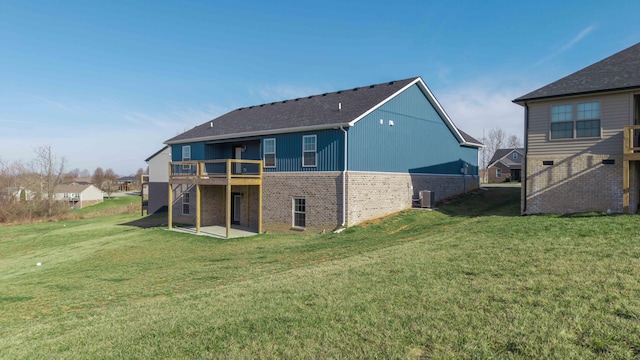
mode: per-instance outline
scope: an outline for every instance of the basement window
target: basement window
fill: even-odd
[[[303,197],[293,197],[293,228],[306,228],[306,199]]]

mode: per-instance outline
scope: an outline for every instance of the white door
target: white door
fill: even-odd
[[[241,212],[241,195],[239,194],[234,194],[233,197],[233,201],[232,206],[233,204],[232,215],[232,223],[235,224],[240,224]]]

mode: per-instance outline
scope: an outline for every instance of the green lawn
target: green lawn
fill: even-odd
[[[418,359],[423,358],[588,358],[640,359],[640,217],[626,215],[518,216],[519,188],[496,188],[442,204],[440,211],[410,211],[361,227],[353,227],[339,234],[265,235],[241,239],[224,240],[167,231],[160,227],[144,228],[126,225],[141,218],[138,213],[110,215],[79,220],[0,227],[0,358],[16,359],[51,358],[87,359],[104,358],[340,358]]]

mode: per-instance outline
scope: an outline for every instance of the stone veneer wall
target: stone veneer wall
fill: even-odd
[[[342,222],[342,172],[265,172],[263,176],[263,230],[269,232],[289,232],[293,226],[293,197],[304,197],[306,206],[306,231],[316,232],[331,231],[340,226]]]
[[[527,156],[526,214],[547,213],[572,213],[610,210],[615,213],[623,212],[622,201],[622,170],[623,160],[621,155],[606,155],[583,154],[574,156]],[[637,186],[631,191],[632,209],[637,208]],[[615,160],[615,164],[606,165],[601,162],[605,159]],[[636,170],[631,172],[631,179],[637,179]],[[543,161],[553,161],[553,165],[543,165]]]
[[[465,177],[461,175],[404,174],[397,173],[348,172],[348,207],[348,226],[354,225],[366,220],[383,216],[412,207],[412,199],[418,198],[420,190],[427,190],[434,191],[436,202],[446,198],[464,193],[466,185],[466,191],[477,189],[479,185],[479,176],[469,175]]]
[[[263,231],[279,233],[293,231],[293,197],[304,197],[306,201],[306,231],[311,232],[332,231],[342,225],[342,172],[276,172],[263,174]],[[479,177],[467,175],[465,179],[460,175],[438,175],[358,172],[347,172],[347,225],[351,226],[366,220],[376,218],[412,207],[412,199],[417,198],[420,190],[428,190],[435,191],[436,201],[463,193],[465,188],[468,191],[479,188]],[[201,186],[202,214],[202,226],[215,225],[224,225],[225,204],[224,199],[226,195],[224,186]],[[241,210],[241,226],[258,229],[258,188],[254,186],[232,186],[232,192],[242,193]],[[195,225],[196,203],[196,187],[192,185],[187,188],[191,195],[189,216],[182,216],[182,186],[174,186],[174,202],[173,206],[174,222]]]

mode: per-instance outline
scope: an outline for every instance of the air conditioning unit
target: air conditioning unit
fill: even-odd
[[[435,192],[427,190],[421,190],[423,191],[419,191],[419,199],[420,207],[425,208],[431,208],[435,207]]]

